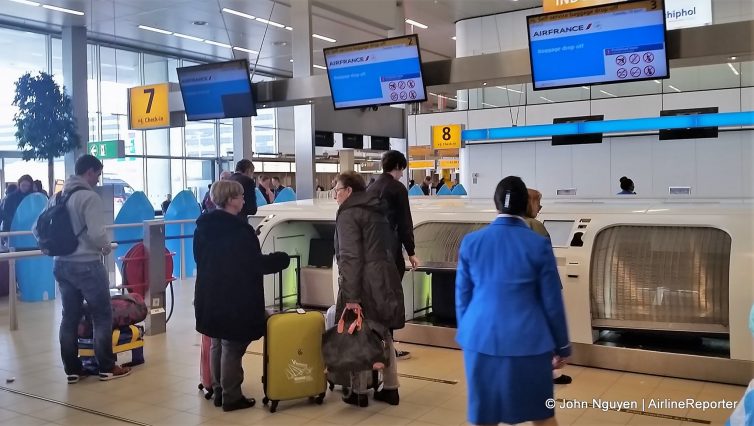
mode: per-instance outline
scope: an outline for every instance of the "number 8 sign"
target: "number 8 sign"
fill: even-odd
[[[461,137],[462,125],[458,124],[446,125],[432,126],[432,143],[434,149],[452,149],[461,148]]]

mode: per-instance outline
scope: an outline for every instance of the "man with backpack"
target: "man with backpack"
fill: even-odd
[[[404,247],[408,257],[409,261],[413,269],[417,268],[419,261],[415,254],[415,248],[412,219],[407,189],[399,180],[408,164],[406,157],[399,151],[392,150],[384,153],[381,161],[383,173],[376,178],[374,182],[367,187],[367,192],[373,192],[382,200],[387,217],[395,236],[394,258],[399,275],[402,280],[405,273],[405,260],[403,254]],[[410,358],[410,352],[396,349],[396,357],[401,360]]]
[[[59,285],[63,309],[59,335],[62,359],[68,383],[76,383],[86,375],[78,356],[78,325],[83,313],[83,300],[87,302],[94,329],[94,351],[100,369],[99,379],[104,381],[124,377],[130,373],[130,369],[115,364],[116,359],[112,350],[112,317],[108,275],[101,258],[111,252],[110,243],[103,220],[104,208],[99,195],[93,191],[102,173],[103,164],[93,155],[84,155],[75,162],[75,175],[68,178],[62,191],[51,198],[45,211],[40,215],[34,230],[41,250],[54,258],[54,275]]]

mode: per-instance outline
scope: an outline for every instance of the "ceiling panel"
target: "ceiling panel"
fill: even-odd
[[[153,50],[185,55],[207,60],[246,57],[253,63],[258,61],[261,70],[285,76],[292,73],[291,31],[219,11],[228,8],[290,26],[290,0],[274,2],[270,0],[223,0],[219,2],[210,0],[37,0],[43,3],[81,11],[86,14],[82,17],[4,0],[0,0],[0,20],[11,23],[41,26],[57,32],[64,25],[85,25],[93,38]],[[312,0],[312,32],[336,39],[336,44],[313,38],[312,43],[314,64],[324,65],[322,49],[327,47],[360,42],[386,37],[390,28],[395,25],[397,13],[396,0]],[[455,21],[470,17],[540,6],[542,0],[403,0],[405,16],[428,25],[428,30],[405,25],[405,32],[418,34],[424,62],[455,57],[455,42],[451,39],[455,32]],[[259,51],[259,56],[165,34],[156,33],[139,29],[139,24]],[[204,21],[207,25],[195,25],[194,21]]]

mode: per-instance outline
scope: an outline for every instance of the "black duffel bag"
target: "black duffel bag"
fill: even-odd
[[[324,362],[329,372],[356,372],[383,368],[389,364],[389,353],[386,338],[389,332],[385,327],[378,323],[363,317],[360,310],[355,311],[345,308],[336,326],[327,330],[323,337],[323,352]]]

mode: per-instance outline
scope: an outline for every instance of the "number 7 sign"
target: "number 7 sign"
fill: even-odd
[[[129,106],[128,110],[129,116],[129,129],[153,129],[170,127],[169,96],[169,84],[165,83],[152,85],[133,87],[128,89]]]

